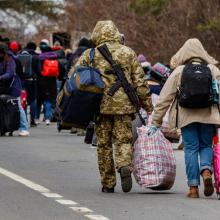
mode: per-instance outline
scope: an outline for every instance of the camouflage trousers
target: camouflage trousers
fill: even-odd
[[[115,166],[116,163],[116,169],[119,170],[122,166],[128,166],[131,170],[132,150],[132,123],[133,115],[101,115],[100,120],[97,124],[96,129],[97,140],[97,144],[98,164],[101,177],[101,182],[103,186],[110,188],[116,186],[116,177]],[[114,145],[114,151],[113,149],[113,143]],[[114,165],[114,159],[115,157],[115,163]],[[115,153],[113,157],[113,152]]]

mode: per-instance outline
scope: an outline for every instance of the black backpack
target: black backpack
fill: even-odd
[[[23,79],[33,78],[31,77],[33,77],[32,64],[32,56],[28,51],[24,51],[17,56],[17,60],[21,61],[20,62],[19,66],[20,64],[22,68],[22,72],[21,74],[23,75],[19,76]]]
[[[204,108],[209,107],[213,104],[212,97],[212,76],[210,68],[207,65],[207,63],[202,62],[199,64],[194,64],[191,62],[186,64],[183,70],[181,79],[181,83],[178,94],[178,102],[181,107],[188,108]]]
[[[24,78],[23,68],[21,63],[19,59],[17,57],[13,57],[16,64],[16,73],[19,77],[22,81]]]

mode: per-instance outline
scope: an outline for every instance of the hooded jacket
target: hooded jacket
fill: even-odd
[[[142,68],[137,59],[135,52],[130,48],[121,44],[121,36],[117,28],[112,21],[99,21],[96,25],[93,31],[91,38],[95,45],[99,46],[103,44],[106,44],[112,54],[113,59],[119,64],[120,64],[128,81],[136,90],[141,102],[142,106],[146,111],[151,112],[152,110],[152,106],[149,88],[147,83],[144,79],[144,72]],[[96,48],[95,53],[94,61],[92,65],[100,71],[105,87],[102,101],[101,102],[100,110],[102,114],[114,115],[133,114],[135,110],[127,95],[122,87],[112,96],[110,96],[107,94],[110,88],[116,83],[117,77],[113,74],[105,74],[105,70],[109,70],[113,69]],[[80,58],[76,65],[89,65],[89,56],[90,50],[86,50]]]
[[[177,102],[176,98],[177,90],[180,86],[182,73],[185,66],[185,64],[188,60],[192,59],[193,63],[198,64],[198,59],[201,59],[207,62],[212,74],[213,79],[220,80],[220,70],[214,65],[219,63],[206,52],[201,43],[198,39],[188,39],[185,43],[179,50],[171,59],[170,64],[172,68],[176,68],[168,79],[163,88],[160,94],[160,99],[156,106],[155,106],[152,118],[152,124],[158,127],[160,127],[162,123],[162,119],[168,109],[170,108],[169,121],[171,129],[176,127],[176,120],[177,112],[176,108],[177,106]],[[220,114],[217,106],[212,106],[207,108],[203,108],[195,109],[185,108],[178,106],[179,112],[178,122],[177,127],[181,128],[190,124],[194,122],[209,124],[220,124]]]
[[[20,79],[16,73],[16,66],[15,59],[12,52],[8,49],[7,45],[0,43],[0,48],[4,50],[4,52],[8,54],[8,59],[6,64],[4,61],[1,61],[0,64],[0,77],[1,75],[0,83],[6,84],[10,83],[8,91],[4,91],[7,92],[5,93],[15,97],[19,97],[21,93],[21,83]]]
[[[38,99],[39,99],[43,101],[49,101],[53,102],[56,98],[57,92],[56,78],[54,77],[45,77],[40,73],[38,76],[38,82],[37,80],[38,90]],[[52,52],[44,52],[38,56],[41,63],[41,71],[43,67],[43,62],[47,59],[57,59],[57,57],[56,53]]]

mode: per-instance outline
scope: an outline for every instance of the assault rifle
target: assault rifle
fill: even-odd
[[[117,77],[117,82],[112,86],[108,92],[109,96],[113,96],[116,91],[122,86],[129,99],[134,106],[139,117],[143,125],[146,125],[146,123],[142,116],[141,117],[140,110],[141,106],[140,101],[137,95],[135,90],[131,84],[130,84],[125,76],[120,64],[118,64],[113,60],[112,55],[109,50],[106,44],[102,45],[97,48],[102,55],[109,63],[112,67],[112,70],[104,72],[107,74],[115,74]]]

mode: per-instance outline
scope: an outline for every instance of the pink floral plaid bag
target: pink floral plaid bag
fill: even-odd
[[[141,126],[143,127],[137,128],[138,138],[134,144],[133,159],[133,173],[136,180],[139,185],[156,190],[166,190],[170,189],[173,185],[175,180],[176,172],[176,162],[173,150],[172,145],[164,136],[159,129],[153,136],[148,136],[148,131],[149,127],[145,126]]]

